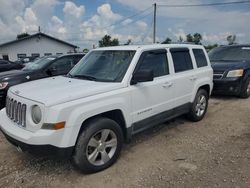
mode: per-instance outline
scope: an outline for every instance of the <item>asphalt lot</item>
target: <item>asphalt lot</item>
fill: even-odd
[[[120,158],[117,163],[110,168],[100,173],[89,175],[85,175],[80,173],[74,169],[69,161],[65,160],[57,161],[40,157],[35,157],[25,153],[20,153],[10,144],[5,140],[4,136],[0,133],[0,187],[109,187],[113,188],[120,187],[212,187],[250,187],[250,99],[241,99],[230,97],[213,97],[210,101],[208,112],[204,120],[197,123],[190,122],[183,117],[178,118],[170,122],[147,131],[135,137],[131,143],[125,145]]]

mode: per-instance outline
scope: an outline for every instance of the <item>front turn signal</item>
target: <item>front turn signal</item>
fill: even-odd
[[[58,130],[64,128],[65,128],[65,123],[67,122],[60,122],[58,123],[53,123],[55,124],[49,123],[45,123],[42,125],[42,129],[54,130]]]

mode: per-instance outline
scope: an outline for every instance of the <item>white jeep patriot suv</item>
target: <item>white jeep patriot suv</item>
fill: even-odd
[[[180,115],[185,114],[193,121],[198,121],[202,119],[207,111],[208,101],[213,85],[213,73],[208,56],[204,48],[198,45],[177,44],[165,45],[127,46],[101,48],[90,51],[70,72],[67,76],[60,76],[34,81],[9,88],[5,109],[0,111],[0,128],[7,139],[18,148],[33,152],[46,153],[68,157],[72,157],[74,165],[84,172],[89,173],[100,171],[109,167],[116,161],[119,155],[124,141],[128,141],[135,134]]]

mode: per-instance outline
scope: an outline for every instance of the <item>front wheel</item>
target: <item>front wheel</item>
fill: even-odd
[[[123,140],[123,136],[121,128],[116,122],[110,119],[106,118],[98,118],[91,120],[87,123],[86,127],[82,132],[79,137],[75,148],[75,152],[73,156],[73,162],[76,167],[85,173],[94,173],[105,169],[109,167],[116,161],[119,156],[122,146]]]
[[[202,89],[199,89],[197,93],[193,103],[192,104],[190,111],[188,114],[188,118],[192,121],[196,122],[202,120],[205,115],[207,111],[208,103],[208,94],[206,90]]]
[[[240,95],[241,98],[249,98],[250,94],[250,78],[248,78],[244,84],[241,92]]]

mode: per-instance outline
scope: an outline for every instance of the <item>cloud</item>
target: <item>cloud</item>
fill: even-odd
[[[128,39],[132,39],[133,44],[142,43],[143,41],[146,43],[150,41],[151,44],[152,38],[147,35],[149,29],[148,25],[145,21],[139,20],[137,21],[129,18],[125,20],[124,16],[114,12],[110,4],[103,4],[97,8],[97,13],[87,20],[82,23],[80,31],[84,32],[83,33],[83,38],[90,43],[98,42],[103,36],[107,34],[112,36],[112,38],[118,38],[121,44],[125,43]]]
[[[171,27],[174,31],[178,32],[180,29],[188,33],[193,33],[197,32],[202,33],[206,33],[207,36],[215,36],[223,41],[222,37],[224,34],[231,33],[241,36],[241,34],[244,34],[245,42],[247,41],[250,42],[250,35],[249,30],[250,28],[248,23],[250,18],[250,14],[249,10],[240,9],[235,6],[229,5],[231,6],[223,6],[217,7],[213,6],[195,7],[175,8],[165,7],[157,7],[157,33],[160,38],[164,40],[165,37],[169,35],[175,37],[175,34],[168,31],[167,27]],[[126,6],[138,11],[152,6],[153,0],[125,0],[127,1],[119,0],[115,0],[119,3],[124,6]],[[173,5],[180,4],[178,5],[189,4],[201,4],[205,2],[201,0],[194,0],[189,3],[185,0],[169,0],[167,1],[159,0],[155,2],[159,5],[166,4]],[[205,37],[207,40],[207,42],[213,42],[215,38]],[[242,41],[243,37],[240,38]]]
[[[151,7],[154,1],[150,0],[116,0],[119,4],[113,7],[113,1],[110,3],[99,4],[95,9],[90,8],[88,4],[77,4],[73,1],[47,0],[12,0],[10,1],[0,0],[0,43],[14,39],[16,35],[22,32],[26,32],[33,33],[37,31],[38,26],[41,26],[41,30],[46,33],[83,47],[89,47],[93,44],[97,45],[99,40],[106,34],[110,35],[118,38],[121,44],[126,42],[130,38],[134,44],[142,44],[152,43],[152,26],[150,23],[152,19],[152,14],[142,18],[143,14],[139,16],[126,18],[130,13],[124,12],[127,11],[136,13],[139,11]],[[173,41],[177,41],[181,35],[185,40],[186,34],[198,32],[203,35],[203,43],[221,43],[226,42],[226,36],[230,34],[236,34],[238,42],[250,42],[249,24],[250,12],[246,9],[239,9],[215,7],[168,8],[157,7],[157,41],[161,42],[167,37],[171,37]],[[174,0],[165,1],[161,0],[156,0],[157,4],[187,4],[187,1],[183,0],[176,1]],[[192,0],[192,4],[198,4],[203,3],[201,0]],[[86,8],[90,15],[85,16]]]
[[[174,31],[170,28],[168,28],[169,33],[170,33],[174,36],[176,41],[177,41],[181,38],[180,37],[184,40],[186,40],[186,34],[184,30],[183,29],[179,29],[176,31]]]
[[[27,8],[26,7],[25,12],[23,17],[19,16],[18,16],[15,18],[17,23],[20,25],[22,32],[33,32],[38,30],[37,20],[38,20],[36,16],[31,8]]]
[[[59,1],[57,0],[35,0],[31,5],[30,3],[30,8],[31,8],[38,19],[38,23],[41,27],[42,28],[46,28],[48,24],[48,22],[51,18],[53,16],[54,12],[56,6],[59,5]]]
[[[52,16],[51,20],[53,24],[58,25],[62,25],[63,23],[63,21],[56,16]]]
[[[76,17],[74,18],[79,18],[83,15],[85,11],[85,7],[82,5],[78,7],[72,2],[71,1],[67,1],[66,0],[65,5],[63,9],[63,11],[66,15],[70,15]]]

